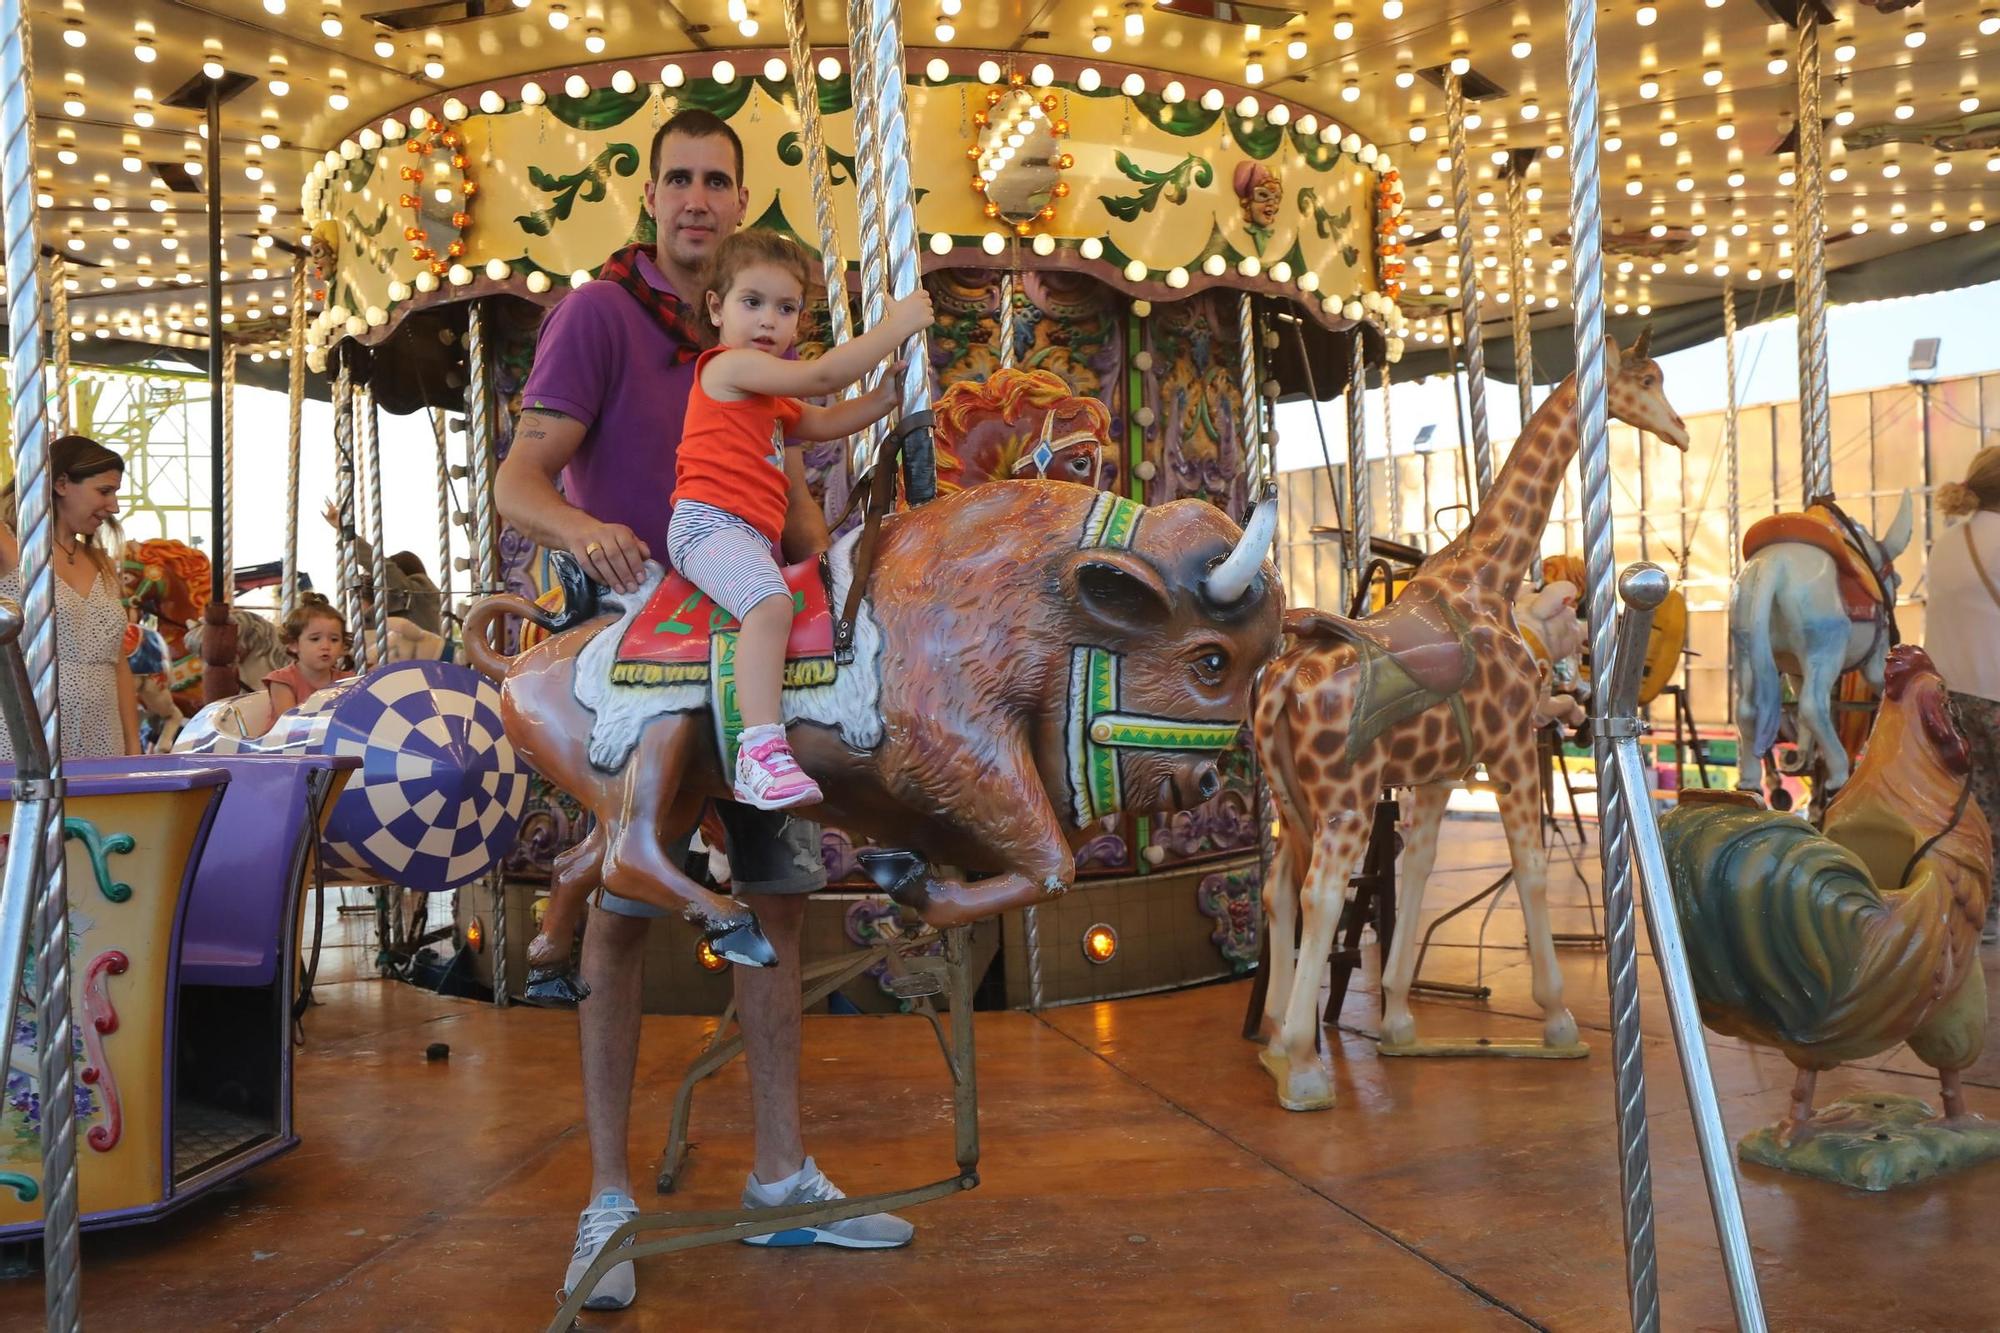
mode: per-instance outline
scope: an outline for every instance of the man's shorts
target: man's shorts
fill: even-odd
[[[821,830],[816,822],[790,816],[782,811],[763,811],[736,803],[719,801],[714,804],[724,826],[734,894],[806,895],[826,887],[827,878],[821,852]],[[668,916],[666,910],[641,901],[619,897],[600,888],[591,900],[604,911],[629,917],[654,918]],[[693,833],[675,843],[668,853],[677,865],[684,862]]]

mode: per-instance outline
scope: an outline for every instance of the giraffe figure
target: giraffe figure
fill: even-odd
[[[1526,1054],[1582,1055],[1575,1022],[1565,1005],[1546,905],[1546,857],[1541,845],[1535,713],[1542,671],[1517,630],[1512,606],[1524,572],[1537,556],[1554,495],[1579,443],[1574,376],[1558,387],[1529,422],[1468,529],[1422,564],[1392,606],[1358,622],[1308,609],[1287,615],[1288,648],[1265,669],[1254,717],[1255,739],[1278,814],[1277,850],[1263,888],[1272,969],[1264,1013],[1269,1043],[1261,1055],[1287,1110],[1325,1109],[1334,1103],[1330,1072],[1318,1052],[1321,995],[1335,928],[1364,848],[1375,802],[1385,788],[1410,787],[1395,934],[1384,976],[1383,1052],[1419,1053],[1409,1002],[1424,887],[1433,864],[1450,785],[1482,762],[1499,789],[1499,806],[1530,943],[1534,997],[1544,1014],[1543,1040]],[[1662,393],[1662,375],[1642,336],[1628,354],[1606,339],[1610,415],[1685,450],[1687,430]],[[1304,932],[1295,956],[1290,947],[1301,912]]]

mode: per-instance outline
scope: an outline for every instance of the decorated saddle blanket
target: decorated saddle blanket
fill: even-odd
[[[734,679],[737,623],[685,580],[649,560],[639,588],[630,596],[606,590],[598,606],[617,618],[593,636],[576,657],[572,687],[577,702],[594,714],[588,751],[591,764],[608,773],[622,770],[647,725],[669,714],[707,713],[724,773],[733,771],[742,726]],[[839,539],[827,554],[825,575],[812,563],[785,571],[794,595],[795,616],[782,697],[785,722],[811,722],[836,729],[846,744],[867,751],[880,743],[883,733],[880,705],[881,630],[866,599],[855,617],[854,662],[834,671],[831,606],[846,596],[860,533],[858,528]]]
[[[1742,554],[1745,560],[1766,547],[1784,542],[1804,543],[1826,552],[1835,561],[1838,587],[1844,611],[1852,623],[1871,623],[1878,618],[1884,603],[1883,580],[1832,512],[1822,505],[1813,505],[1803,512],[1771,515],[1754,523],[1742,537]]]
[[[698,587],[670,569],[622,634],[611,678],[615,684],[645,686],[709,682],[712,676],[713,638],[740,630],[739,622]],[[783,573],[793,601],[793,618],[786,653],[785,686],[792,687],[830,684],[834,678],[834,619],[828,596],[829,575],[823,562],[818,559],[786,567]]]
[[[1476,671],[1476,658],[1467,640],[1469,624],[1443,600],[1399,600],[1384,611],[1359,621],[1315,611],[1289,613],[1284,624],[1288,633],[1304,638],[1331,639],[1354,648],[1359,681],[1351,723],[1345,742],[1345,756],[1350,762],[1364,753],[1395,725],[1441,705],[1449,707],[1468,761],[1474,750],[1469,715],[1461,693]]]

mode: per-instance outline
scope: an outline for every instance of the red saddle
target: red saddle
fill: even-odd
[[[1781,513],[1758,520],[1742,536],[1742,554],[1746,559],[1764,547],[1783,542],[1796,542],[1816,547],[1835,559],[1837,583],[1844,610],[1851,622],[1864,624],[1876,621],[1884,602],[1882,577],[1869,565],[1831,514],[1823,506],[1816,505],[1801,513]]]
[[[677,572],[669,570],[621,641],[611,679],[624,684],[659,685],[709,681],[715,640],[718,635],[732,635],[741,628],[738,620]],[[834,679],[834,623],[822,561],[816,559],[786,567],[782,572],[793,600],[793,618],[786,653],[786,686],[826,684]]]

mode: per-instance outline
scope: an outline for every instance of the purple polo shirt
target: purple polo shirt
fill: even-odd
[[[677,342],[629,295],[610,282],[592,281],[569,293],[546,318],[540,330],[533,366],[522,392],[523,411],[546,408],[585,423],[587,434],[561,477],[566,498],[595,519],[627,525],[647,544],[653,558],[664,563],[677,453],[695,373],[694,361],[676,365]],[[649,254],[639,256],[638,271],[657,291],[674,291]]]

